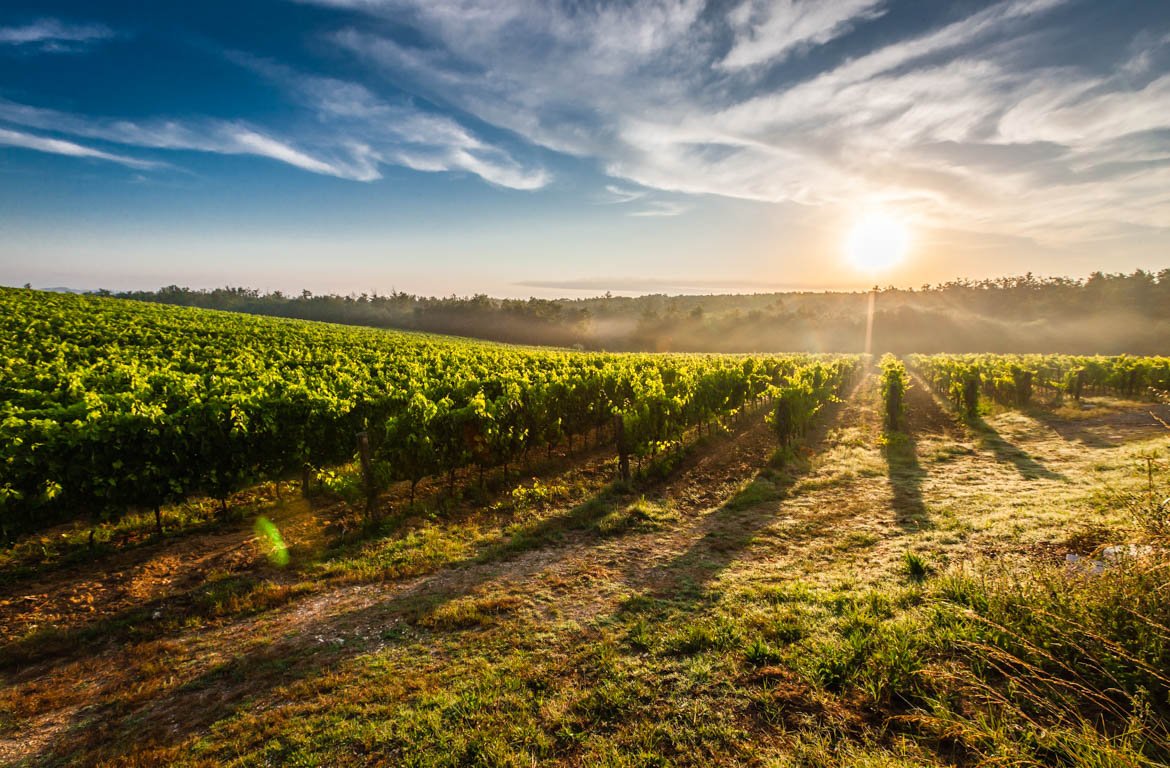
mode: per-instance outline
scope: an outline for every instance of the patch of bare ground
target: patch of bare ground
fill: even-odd
[[[226,531],[175,539],[164,544],[138,547],[95,558],[93,562],[76,565],[8,586],[0,600],[0,637],[9,642],[40,628],[67,630],[149,605],[163,606],[167,600],[205,583],[211,574],[224,574],[251,570],[263,563],[264,555],[260,543],[249,527],[237,525]],[[309,539],[310,529],[320,526],[302,501],[281,504],[269,511],[274,520],[297,539]]]

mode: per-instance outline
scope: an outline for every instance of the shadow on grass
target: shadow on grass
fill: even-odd
[[[1119,407],[1115,408],[1101,407],[1094,409],[1080,418],[1066,418],[1042,408],[1027,408],[1024,413],[1053,431],[1066,441],[1079,443],[1090,448],[1114,448],[1134,439],[1160,433],[1164,428],[1162,423],[1170,418],[1170,407],[1155,403],[1144,403],[1128,409]]]
[[[922,496],[922,484],[927,475],[918,458],[917,442],[913,435],[899,432],[887,433],[887,439],[883,452],[887,465],[887,472],[893,495],[893,506],[897,524],[904,529],[920,530],[930,526],[929,515]]]
[[[1038,421],[1061,437],[1064,441],[1075,442],[1089,448],[1113,448],[1120,444],[1122,440],[1111,440],[1084,425],[1080,425],[1075,422],[1064,421],[1036,409],[1030,409],[1025,413]]]
[[[410,536],[420,518],[412,512],[387,516],[372,526],[355,525],[335,533],[327,547],[283,570],[260,565],[247,567],[186,587],[175,587],[167,594],[64,628],[48,626],[23,636],[10,636],[0,643],[0,672],[20,672],[22,667],[58,660],[67,661],[125,642],[142,642],[177,637],[206,622],[244,619],[279,606],[316,589],[304,589],[319,573],[314,569],[353,557],[378,539]],[[511,557],[538,546],[555,543],[571,530],[588,528],[607,511],[614,494],[612,482],[591,499],[530,526],[506,534],[480,548],[469,557],[426,564],[401,578],[427,575],[439,570]],[[229,519],[215,518],[205,525],[126,549],[111,549],[108,554],[118,555],[119,570],[138,570],[150,559],[166,553],[171,546],[183,546],[189,534],[239,533],[242,541],[252,538],[252,522],[236,515]],[[87,574],[109,567],[110,559],[103,554],[57,569],[77,580],[88,578]],[[576,466],[570,457],[557,457],[535,463],[541,477],[555,476]],[[505,497],[506,483],[496,483],[493,491],[480,491],[472,486],[475,480],[465,478],[466,492],[480,494],[484,507]],[[438,504],[447,492],[445,483],[434,483],[427,500]],[[467,508],[447,512],[446,521],[455,523],[472,516]],[[593,460],[610,449],[595,445],[590,453],[577,452],[582,460]],[[338,583],[352,583],[353,579],[340,578]],[[300,588],[282,591],[300,584]]]
[[[193,673],[173,675],[170,684],[161,688],[148,684],[158,673],[151,670],[173,652],[170,639],[160,646],[144,642],[191,631],[181,620],[155,630],[149,618],[149,607],[74,632],[43,638],[44,645],[23,647],[25,658],[11,649],[6,659],[6,684],[14,686],[39,670],[27,667],[30,657],[61,656],[67,662],[89,647],[86,663],[103,648],[115,648],[119,642],[133,642],[131,654],[114,656],[108,661],[119,666],[120,673],[105,674],[85,692],[85,706],[61,718],[59,733],[36,754],[26,758],[31,766],[78,759],[114,762],[175,747],[219,721],[231,718],[281,688],[334,671],[355,657],[415,642],[429,632],[430,618],[441,615],[444,607],[462,598],[473,599],[483,587],[502,578],[521,581],[533,578],[561,555],[521,558],[518,550],[503,550],[507,564],[479,562],[474,555],[417,580],[361,594],[355,606],[328,599],[316,604],[297,602],[306,608],[305,619],[268,625],[261,619],[238,636],[247,640],[221,641],[224,660],[209,667],[199,664]],[[218,630],[209,626],[200,645]],[[235,626],[244,616],[234,615],[229,618]],[[471,625],[447,632],[475,628]],[[203,651],[192,661],[202,661]]]
[[[348,608],[341,599],[322,596],[320,604],[298,603],[301,620],[289,629],[283,624],[266,628],[262,619],[248,629],[248,646],[225,649],[226,661],[201,670],[160,690],[143,685],[136,664],[154,664],[146,655],[166,652],[140,643],[192,631],[181,620],[154,627],[149,617],[157,605],[142,606],[96,625],[66,633],[39,649],[33,645],[6,649],[10,684],[44,673],[44,669],[21,669],[30,662],[56,656],[78,658],[120,640],[137,642],[129,675],[110,674],[86,694],[86,707],[62,722],[62,731],[44,750],[28,759],[36,765],[69,755],[99,756],[113,761],[157,749],[171,749],[218,721],[230,718],[277,689],[330,672],[354,657],[414,642],[439,627],[446,613],[458,613],[463,600],[477,601],[482,587],[504,580],[513,583],[533,579],[574,550],[554,547],[574,531],[601,538],[597,523],[617,507],[630,500],[633,491],[610,483],[585,502],[485,544],[463,559],[441,564],[423,576],[357,592]],[[661,479],[638,485],[637,492],[652,491]],[[234,623],[243,613],[223,616]],[[205,583],[191,593],[213,587]]]
[[[198,583],[187,589],[169,593],[98,620],[65,629],[50,627],[0,645],[0,672],[15,671],[42,662],[71,659],[121,643],[161,640],[189,632],[194,623],[243,620],[280,606],[313,590],[310,583],[311,570],[284,570],[263,566]],[[480,567],[511,560],[531,550],[562,543],[571,533],[595,531],[599,521],[618,505],[628,500],[612,482],[589,499],[561,513],[546,517],[481,545],[473,554],[453,561],[439,562],[419,573],[407,574],[405,578]],[[370,540],[369,535],[343,539],[326,557],[302,564],[309,568],[338,556]],[[380,530],[405,532],[395,528],[394,521],[386,520]],[[481,568],[487,579],[489,570]]]
[[[788,462],[780,469],[765,468],[758,471],[748,484],[704,519],[702,536],[668,563],[650,568],[637,579],[649,585],[642,593],[626,601],[623,610],[637,612],[657,600],[666,600],[676,605],[694,605],[709,599],[708,585],[748,549],[762,530],[773,523],[780,504],[798,480],[809,472],[811,465],[807,460],[796,459]],[[803,444],[815,454],[823,448],[831,431],[843,423],[844,403],[839,401],[828,406]],[[851,512],[847,510],[827,510],[817,521],[820,526],[831,524]],[[856,386],[849,399],[855,399],[865,381]]]
[[[1012,464],[1023,478],[1030,480],[1038,479],[1067,481],[1067,477],[1059,473],[1050,470],[1021,448],[1005,439],[998,431],[982,418],[974,417],[969,423],[979,441],[980,447],[991,451],[998,462]]]

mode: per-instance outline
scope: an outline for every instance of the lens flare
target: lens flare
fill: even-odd
[[[262,515],[256,520],[254,531],[259,538],[268,542],[269,550],[267,554],[268,559],[271,564],[282,567],[288,564],[289,560],[288,548],[275,524]]]

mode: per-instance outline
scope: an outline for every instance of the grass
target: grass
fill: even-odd
[[[923,556],[913,552],[907,551],[903,557],[904,573],[911,581],[920,583],[924,581],[930,573],[934,570]]]
[[[157,620],[135,614],[84,637],[62,637],[61,657],[5,667],[0,699],[0,761],[9,761],[8,745],[23,742],[28,764],[195,765],[754,765],[783,766],[1154,765],[1168,761],[1170,633],[1164,560],[1121,562],[1092,577],[1063,567],[1064,553],[1090,554],[1109,544],[1157,539],[1115,501],[1146,486],[1142,455],[1170,447],[1170,439],[1151,433],[1112,445],[1071,444],[1028,414],[991,414],[986,421],[1012,450],[986,443],[978,432],[946,434],[921,428],[922,399],[910,389],[904,431],[893,451],[883,435],[881,401],[871,380],[784,467],[768,467],[769,445],[749,446],[750,436],[721,438],[682,463],[673,476],[633,490],[610,485],[606,473],[540,477],[517,494],[505,488],[477,511],[389,518],[378,531],[337,535],[313,546],[299,542],[318,529],[273,518],[291,549],[289,566],[257,565],[211,574]],[[1050,473],[1020,472],[1019,452]],[[736,449],[743,457],[711,466]],[[119,636],[126,648],[101,644]]]
[[[622,507],[612,510],[596,521],[593,527],[598,533],[604,536],[620,535],[632,531],[649,531],[658,530],[678,518],[667,503],[648,501],[644,496]]]

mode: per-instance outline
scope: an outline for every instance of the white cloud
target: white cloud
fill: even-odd
[[[680,215],[691,209],[689,205],[672,201],[652,201],[646,207],[630,213],[629,216],[640,217],[672,217]]]
[[[152,120],[140,122],[89,117],[34,107],[0,99],[0,120],[42,130],[51,130],[76,136],[124,145],[154,149],[198,151],[217,154],[248,155],[269,158],[311,172],[353,180],[368,181],[379,178],[376,167],[358,146],[340,147],[333,157],[326,159],[308,153],[287,142],[272,137],[245,123],[219,120]]]
[[[395,164],[426,172],[469,172],[494,185],[521,190],[539,189],[549,182],[550,176],[543,168],[523,166],[500,147],[491,145],[473,134],[454,119],[441,114],[426,112],[409,102],[389,103],[361,84],[338,79],[305,74],[280,64],[239,53],[228,53],[229,58],[268,79],[313,113],[321,125],[317,140],[324,144],[333,143],[361,147],[364,164],[376,179],[378,164]]]
[[[883,0],[838,0],[834,2],[819,0],[746,0],[729,14],[728,19],[735,34],[734,45],[718,65],[722,69],[735,70],[784,59],[799,49],[825,43],[847,32],[856,21],[872,18],[883,13],[878,7]]]
[[[377,172],[369,162],[363,162],[365,153],[359,149],[352,154],[357,163],[347,168],[325,162],[283,143],[244,127],[229,126],[222,134],[230,140],[221,146],[221,151],[230,152],[237,149],[241,154],[252,154],[277,160],[314,173],[338,176],[360,181],[368,181],[380,178]]]
[[[677,200],[664,200],[648,189],[636,189],[615,184],[607,184],[604,189],[604,194],[599,197],[598,202],[603,205],[620,205],[628,209],[627,215],[635,217],[673,217],[690,210],[692,206]]]
[[[46,52],[69,52],[84,49],[87,45],[114,37],[115,33],[106,26],[99,24],[69,24],[56,19],[48,18],[38,20],[23,26],[0,27],[0,45],[8,45],[34,48]]]
[[[162,164],[107,152],[68,141],[56,139],[0,128],[0,145],[14,146],[46,153],[64,155],[74,157],[104,160],[139,169],[151,169],[161,167]]]
[[[1107,80],[1065,78],[1054,72],[1034,83],[1022,93],[1023,98],[1005,114],[999,125],[1001,135],[1011,141],[1049,140],[1075,147],[1092,147],[1116,137],[1170,127],[1170,75],[1163,75],[1141,88],[1130,90],[1109,90]]]
[[[323,0],[414,26],[418,43],[407,45],[368,26],[340,30],[328,38],[402,87],[556,151],[595,159],[608,176],[657,190],[839,207],[882,201],[924,224],[1049,239],[1135,226],[1167,227],[1163,188],[1167,150],[1142,135],[1170,130],[1170,76],[1146,78],[1156,59],[1145,50],[1165,44],[1159,37],[1137,38],[1135,50],[1119,50],[1114,72],[1085,66],[1044,67],[1043,35],[1051,32],[1049,13],[1069,0],[1004,0],[932,29],[844,57],[838,63],[794,81],[770,83],[760,67],[841,36],[885,12],[879,0],[806,3],[799,0],[745,0],[726,12],[687,2],[650,2],[600,6],[526,0],[461,0],[442,4],[416,0]]]
[[[621,204],[631,202],[645,197],[647,193],[643,190],[637,190],[620,186],[618,185],[610,184],[605,186],[606,196],[602,202],[613,204]]]
[[[628,205],[632,215],[677,215],[686,205],[657,193],[704,194],[825,206],[851,206],[879,200],[926,224],[1040,238],[1129,227],[1166,227],[1170,75],[1165,74],[1166,35],[1146,32],[1116,50],[1114,64],[1046,61],[1044,47],[1064,17],[1048,13],[1072,0],[1003,0],[947,22],[900,39],[889,40],[890,25],[870,36],[863,27],[886,13],[888,0],[739,0],[728,8],[697,0],[585,3],[563,0],[302,0],[377,16],[366,24],[347,14],[320,39],[372,70],[362,82],[308,74],[242,53],[228,55],[278,87],[303,112],[278,132],[244,121],[201,119],[128,121],[51,111],[0,100],[0,120],[34,130],[130,146],[267,157],[306,171],[360,181],[377,180],[390,164],[422,171],[472,174],[501,187],[530,191],[548,185],[552,175],[537,162],[534,146],[593,160],[611,179],[603,200]],[[69,36],[61,22],[0,29],[0,41],[22,46]],[[771,67],[833,40],[841,43],[785,68]],[[844,55],[839,48],[854,41],[882,40]],[[397,37],[384,30],[410,27],[411,34]]]
[[[547,185],[552,177],[544,169],[523,164],[501,148],[481,140],[452,118],[423,111],[410,103],[390,104],[362,85],[338,79],[303,74],[285,66],[245,54],[230,52],[227,57],[273,82],[309,112],[316,122],[294,126],[297,141],[278,137],[245,121],[202,118],[179,120],[157,118],[139,121],[87,116],[31,106],[0,98],[0,121],[90,139],[143,148],[255,156],[270,159],[313,173],[369,183],[382,177],[381,166],[393,164],[430,172],[467,172],[493,185],[520,190],[535,190]],[[129,164],[136,161],[85,148],[75,143],[44,138],[41,147],[58,146],[57,153],[113,159]],[[137,167],[152,168],[161,164],[144,163]]]

